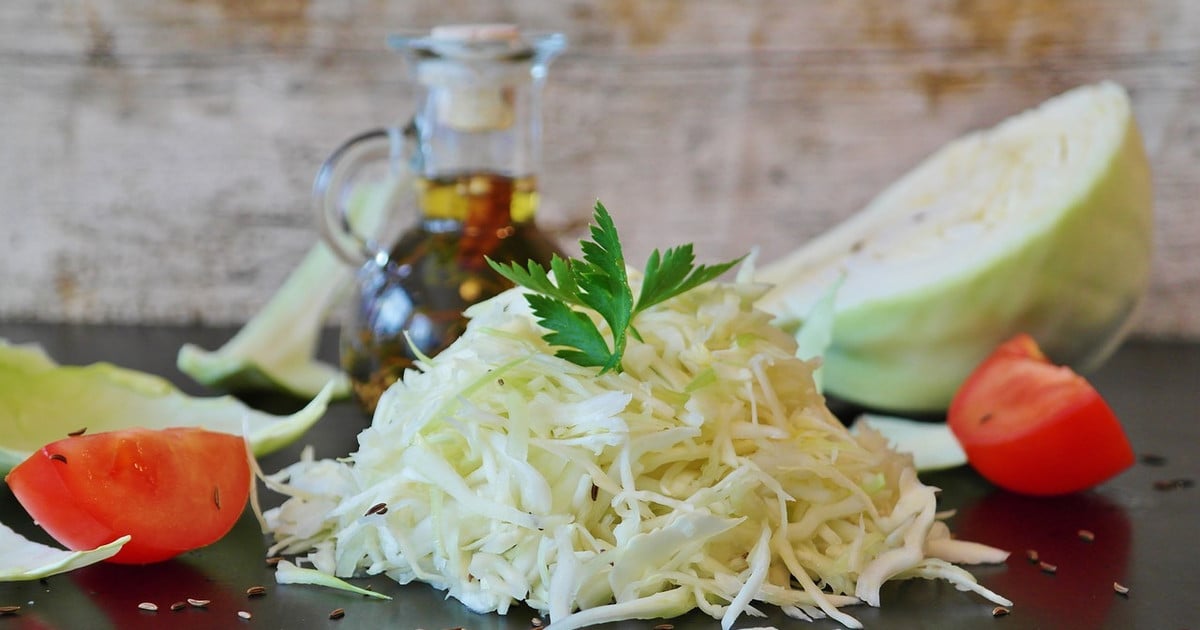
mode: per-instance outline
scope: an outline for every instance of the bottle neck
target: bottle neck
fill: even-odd
[[[427,85],[413,120],[417,153],[414,157],[416,172],[430,178],[463,173],[503,173],[519,177],[534,176],[541,170],[541,139],[540,82],[527,78],[523,82],[489,85]]]

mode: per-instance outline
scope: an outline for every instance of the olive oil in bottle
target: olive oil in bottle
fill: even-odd
[[[372,413],[384,390],[399,379],[420,353],[432,357],[459,337],[467,324],[462,310],[510,288],[512,284],[488,267],[486,256],[501,263],[534,260],[546,266],[558,249],[533,221],[538,199],[534,176],[516,178],[494,173],[469,173],[417,180],[417,192],[422,214],[420,225],[406,233],[390,251],[388,272],[360,279],[360,292],[349,321],[343,325],[342,367],[350,376],[356,396],[364,409]]]

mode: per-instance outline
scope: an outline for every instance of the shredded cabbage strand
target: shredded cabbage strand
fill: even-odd
[[[1002,562],[1007,553],[953,539],[935,513],[935,490],[918,481],[910,456],[895,452],[871,429],[852,436],[826,406],[812,379],[817,361],[798,359],[795,341],[753,305],[765,287],[747,282],[711,283],[681,295],[638,315],[620,373],[602,373],[555,357],[517,289],[471,308],[469,329],[455,344],[410,371],[383,395],[371,426],[359,435],[359,450],[343,460],[303,460],[271,476],[271,486],[291,497],[264,516],[276,542],[269,553],[307,554],[300,560],[327,574],[344,577],[384,574],[403,584],[417,579],[444,590],[475,611],[506,612],[521,601],[550,617],[550,628],[563,630],[616,620],[673,617],[697,608],[730,628],[741,615],[762,616],[761,604],[775,605],[795,619],[830,617],[849,627],[862,627],[839,607],[862,603],[878,606],[880,586],[887,580],[934,576],[1008,606],[952,561]]]

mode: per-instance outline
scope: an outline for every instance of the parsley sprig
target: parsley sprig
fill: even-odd
[[[716,265],[696,265],[691,243],[671,248],[660,254],[657,249],[652,252],[645,266],[642,286],[635,302],[629,282],[619,236],[613,221],[603,204],[597,202],[590,231],[592,240],[581,241],[582,259],[565,259],[557,255],[553,256],[550,265],[553,282],[544,267],[531,259],[524,268],[518,263],[502,264],[489,259],[489,265],[507,279],[532,291],[526,298],[539,323],[550,331],[542,337],[553,346],[559,346],[556,355],[578,365],[601,368],[600,373],[620,370],[628,335],[641,339],[632,323],[638,313],[716,278],[738,263],[742,258]],[[597,313],[607,324],[613,336],[611,346],[590,316],[578,309],[588,309]]]

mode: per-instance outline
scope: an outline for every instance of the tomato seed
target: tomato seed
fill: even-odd
[[[1095,537],[1094,533],[1088,530],[1082,529],[1077,532],[1079,539],[1083,541],[1089,543],[1094,541]]]
[[[179,611],[185,609],[188,603],[181,601],[171,603],[170,608],[171,611]]]
[[[1042,572],[1049,574],[1055,574],[1057,571],[1057,566],[1043,561],[1039,563],[1039,567]]]
[[[187,598],[187,603],[194,607],[203,608],[207,606],[210,602],[210,600],[203,599],[199,599]]]
[[[246,589],[246,595],[250,597],[262,596],[266,594],[266,588],[263,586],[253,586]]]
[[[654,630],[673,630],[674,626],[668,623],[660,624],[654,626]]]
[[[1123,585],[1117,582],[1113,582],[1113,589],[1115,593],[1128,597],[1129,589]]]
[[[998,606],[992,609],[992,615],[995,617],[1001,617],[1010,614],[1011,611],[1007,608],[1002,606]]]
[[[240,618],[248,620],[252,618],[252,614],[250,612],[246,611],[242,610],[244,611],[238,611],[237,614]]]
[[[342,608],[338,608],[330,612],[329,618],[334,620],[343,618],[345,615],[345,610]]]
[[[213,501],[217,509],[220,510],[221,508],[220,493],[219,487],[214,486],[213,493]]]
[[[76,437],[82,435],[86,432],[87,428],[83,426],[82,428],[72,431],[67,434],[70,437]]]
[[[67,463],[67,458],[63,455],[58,453],[54,453],[50,455],[50,460],[58,461],[63,463]]]
[[[139,609],[153,612],[158,610],[157,605],[151,602],[143,602],[138,604]]]
[[[20,606],[12,605],[7,606],[0,606],[0,615],[14,615],[20,610]]]

